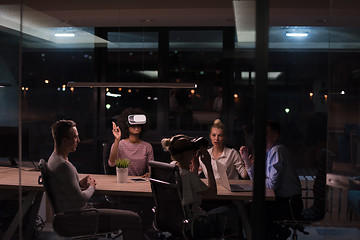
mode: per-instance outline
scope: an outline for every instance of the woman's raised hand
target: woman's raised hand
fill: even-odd
[[[115,138],[115,139],[119,141],[121,138],[121,131],[119,127],[113,122],[112,121],[113,128],[112,132]]]

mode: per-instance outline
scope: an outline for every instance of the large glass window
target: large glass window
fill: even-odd
[[[119,32],[109,32],[108,35],[107,74],[106,82],[116,82],[120,84],[124,82],[131,83],[154,83],[153,87],[147,88],[135,87],[131,88],[127,87],[105,88],[106,100],[105,106],[106,108],[106,123],[108,128],[112,128],[111,121],[116,121],[117,116],[126,108],[139,108],[146,112],[148,116],[151,130],[156,130],[157,126],[157,113],[159,97],[159,91],[155,84],[159,82],[158,73],[158,63],[159,59],[158,52],[158,32],[136,32],[138,31],[128,32],[121,31]]]
[[[148,114],[151,129],[143,138],[154,146],[155,159],[161,159],[163,152],[160,144],[161,138],[180,133],[196,136],[208,136],[209,128],[215,119],[220,118],[227,127],[226,145],[239,149],[243,145],[247,145],[254,151],[254,126],[256,109],[255,58],[255,1],[218,1],[234,6],[235,20],[230,15],[224,22],[216,21],[213,27],[203,23],[189,23],[195,16],[180,20],[175,24],[162,22],[178,8],[179,14],[171,18],[176,19],[185,11],[181,4],[157,8],[158,0],[152,9],[149,5],[138,7],[136,1],[119,6],[117,1],[101,3],[101,8],[97,8],[96,1],[81,2],[74,6],[67,1],[33,1],[0,5],[0,160],[3,165],[10,166],[9,157],[19,163],[21,154],[24,167],[31,166],[42,158],[47,159],[54,150],[50,127],[58,119],[71,119],[76,122],[81,142],[76,152],[71,154],[71,161],[80,173],[103,173],[103,153],[102,143],[112,141],[111,124],[127,107],[140,108]],[[278,121],[281,125],[281,140],[290,151],[300,176],[315,176],[319,161],[325,153],[327,162],[326,171],[347,176],[358,176],[360,172],[360,102],[360,76],[358,10],[354,0],[328,0],[292,4],[285,1],[270,1],[270,22],[268,47],[267,118]],[[159,88],[155,85],[164,83],[196,83],[196,88]],[[87,83],[103,83],[102,87],[69,87],[68,82]],[[200,10],[199,15],[215,5],[215,0],[205,9],[201,8],[202,1],[194,1],[193,11]],[[346,220],[346,202],[343,197],[341,223],[349,227],[352,223]],[[22,153],[18,151],[18,134],[19,126],[22,130]],[[135,87],[123,87],[122,83],[137,83]],[[225,12],[226,5],[221,5],[215,12]],[[140,83],[154,83],[151,87],[142,88]],[[207,22],[215,22],[216,18],[208,14]],[[150,19],[151,14],[161,19],[161,23]],[[116,87],[105,86],[107,83],[120,85]],[[1,189],[2,197],[9,193]]]
[[[222,75],[223,67],[222,62],[223,58],[222,47],[222,31],[214,30],[204,30],[182,31],[169,31],[169,82],[175,82],[196,83],[198,87],[195,89],[173,89],[169,91],[169,129],[173,130],[198,131],[208,131],[211,124],[216,118],[220,118],[222,109],[224,81],[226,81]]]

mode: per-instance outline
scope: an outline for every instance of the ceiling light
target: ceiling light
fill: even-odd
[[[287,32],[285,35],[288,37],[307,37],[308,35],[308,33],[304,32]]]
[[[111,97],[121,97],[121,94],[117,94],[108,92],[107,91],[106,96]]]
[[[255,72],[241,72],[241,78],[244,80],[249,80],[250,76],[251,76],[252,81],[254,78],[255,80],[256,74]],[[275,80],[279,78],[284,73],[280,72],[268,72],[268,79],[271,80]]]
[[[156,69],[155,71],[149,70],[145,70],[141,71],[135,71],[135,73],[136,73],[143,76],[154,79],[157,79],[158,77],[158,72]]]
[[[54,36],[57,37],[75,37],[75,34],[73,33],[55,33]]]

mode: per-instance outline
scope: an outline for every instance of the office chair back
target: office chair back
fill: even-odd
[[[105,142],[103,143],[102,144],[102,158],[104,174],[107,175],[116,175],[116,168],[114,167],[110,167],[108,163],[108,160],[112,144],[111,142]]]
[[[39,176],[39,184],[42,184],[47,195],[51,206],[53,211],[53,218],[52,223],[53,229],[59,236],[64,237],[69,237],[75,239],[86,239],[94,237],[97,233],[98,223],[98,211],[95,209],[88,209],[79,211],[65,212],[67,213],[59,212],[55,200],[55,196],[49,182],[50,177],[47,162],[41,158],[39,166],[41,172],[41,176]]]
[[[314,181],[313,190],[313,204],[312,206],[308,208],[303,210],[301,214],[301,220],[319,221],[323,219],[325,215],[326,199],[326,164],[326,152],[322,150],[321,158],[320,158],[318,163],[316,177]]]
[[[311,223],[320,221],[325,217],[326,195],[327,190],[326,185],[326,164],[327,160],[326,155],[326,151],[322,151],[320,158],[318,162],[317,171],[313,187],[313,197],[303,197],[304,200],[311,199],[313,200],[313,204],[311,207],[303,209],[299,217],[292,214],[292,220],[281,220],[276,222],[282,226],[286,226],[292,229],[292,239],[296,240],[298,236],[297,232],[301,232],[304,234],[308,235],[309,233],[305,231],[305,226],[311,225]],[[291,207],[291,198],[289,203]]]
[[[39,163],[39,167],[41,172],[41,178],[39,178],[39,184],[42,184],[49,200],[51,206],[54,214],[55,214],[58,212],[58,208],[56,204],[55,198],[51,188],[49,185],[49,172],[48,168],[47,163],[44,159],[41,159]]]
[[[169,232],[176,238],[186,239],[185,232],[185,228],[188,221],[185,214],[181,200],[181,184],[179,170],[176,165],[155,161],[151,161],[149,164],[151,171],[150,181],[155,203],[156,207],[155,211],[154,224],[155,228],[164,232]]]

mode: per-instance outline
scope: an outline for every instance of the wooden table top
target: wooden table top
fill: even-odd
[[[152,192],[149,180],[140,182],[132,180],[140,177],[135,177],[129,176],[127,183],[116,183],[116,175],[91,174],[91,176],[95,178],[97,184],[95,194],[112,195],[137,196],[142,197],[152,197]],[[0,167],[0,189],[17,189],[19,186],[19,168]],[[40,175],[40,171],[29,171],[21,170],[21,185],[23,190],[39,191],[43,191],[43,186],[38,184],[38,178]],[[252,192],[231,192],[218,183],[218,195],[213,199],[234,200],[252,200]],[[274,200],[275,196],[273,190],[269,189],[265,189],[266,200]],[[252,184],[252,181],[248,180],[232,180],[231,183],[241,183]],[[81,178],[88,174],[79,174],[80,179]],[[206,183],[206,179],[202,180]]]

